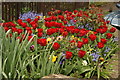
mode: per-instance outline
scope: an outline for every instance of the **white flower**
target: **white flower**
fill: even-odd
[[[87,61],[85,60],[83,60],[82,64],[85,66],[87,66]]]

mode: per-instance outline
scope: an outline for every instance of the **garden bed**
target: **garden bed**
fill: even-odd
[[[105,21],[103,18],[104,16],[101,11],[103,11],[101,9],[94,7],[96,6],[91,6],[89,10],[83,9],[75,10],[72,12],[65,10],[67,11],[55,10],[53,9],[52,11],[48,12],[48,16],[42,16],[38,14],[30,12],[22,14],[17,21],[10,22],[6,22],[2,23],[2,25],[4,29],[0,29],[2,33],[1,32],[2,38],[1,37],[2,42],[1,47],[3,58],[2,56],[3,63],[2,70],[2,74],[4,78],[42,78],[43,76],[47,76],[51,74],[61,74],[77,78],[85,78],[83,79],[94,78],[95,76],[98,78],[102,78],[106,79],[110,78],[110,77],[108,69],[111,64],[109,64],[109,62],[118,49],[118,37],[114,36],[114,32],[116,31],[116,28],[112,27],[110,27],[109,21]]]

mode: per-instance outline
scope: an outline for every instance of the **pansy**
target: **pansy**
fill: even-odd
[[[63,36],[59,36],[55,39],[58,41],[59,41],[63,40]]]
[[[54,56],[53,54],[52,61],[53,62],[55,62],[57,60],[57,56]]]
[[[52,40],[49,36],[47,39],[47,44],[52,42]]]

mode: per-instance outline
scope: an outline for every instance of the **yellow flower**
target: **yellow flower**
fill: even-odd
[[[73,38],[74,38],[74,35],[70,36]]]
[[[50,37],[48,38],[47,39],[47,43],[51,43],[52,39]]]
[[[53,55],[52,60],[52,62],[55,62],[57,58],[58,57]]]
[[[93,51],[94,49],[91,48],[89,51]]]
[[[44,20],[46,17],[47,16],[44,16]]]
[[[80,38],[77,39],[80,40]]]

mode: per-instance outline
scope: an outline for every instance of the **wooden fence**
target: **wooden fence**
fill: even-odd
[[[43,15],[46,15],[47,12],[51,10],[51,8],[62,10],[67,10],[71,11],[78,8],[88,7],[88,4],[90,3],[86,2],[2,2],[2,19],[6,21],[18,20],[17,19],[19,18],[19,14],[21,14],[22,8],[27,7],[31,9],[31,10],[36,12],[37,13],[41,13],[42,11]]]

